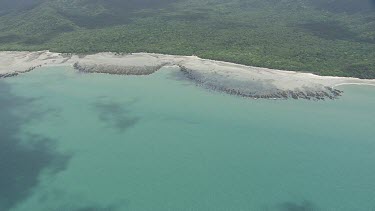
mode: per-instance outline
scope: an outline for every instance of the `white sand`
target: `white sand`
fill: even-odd
[[[65,63],[71,61],[66,65],[71,65],[72,58],[70,57],[67,58],[61,54],[57,53],[53,53],[48,51],[32,52],[0,52],[0,74],[19,73],[24,72],[31,68],[40,66],[57,65]]]
[[[294,72],[246,66],[242,65],[225,62],[202,59],[194,56],[179,56],[144,53],[138,53],[127,55],[117,55],[113,53],[100,53],[86,56],[68,55],[46,51],[38,52],[0,52],[0,76],[5,74],[20,73],[28,71],[34,67],[45,66],[67,65],[71,66],[75,63],[78,68],[86,72],[101,72],[117,74],[150,74],[164,66],[170,66],[177,65],[187,70],[191,75],[202,83],[210,85],[215,84],[219,87],[223,84],[227,84],[225,89],[237,89],[239,85],[241,90],[245,90],[250,93],[254,90],[262,94],[266,94],[275,90],[281,91],[296,90],[302,91],[308,89],[317,91],[322,90],[326,87],[333,87],[344,84],[354,84],[375,85],[375,80],[367,80],[354,78],[336,77],[319,76],[309,73]]]

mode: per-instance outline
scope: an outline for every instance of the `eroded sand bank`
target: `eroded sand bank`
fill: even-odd
[[[286,98],[319,100],[324,99],[335,99],[341,95],[341,91],[333,87],[344,84],[360,84],[375,85],[375,80],[366,80],[353,78],[318,76],[314,74],[254,67],[247,66],[225,62],[202,59],[194,56],[178,56],[157,54],[143,53],[127,54],[123,55],[111,53],[101,53],[90,55],[78,55],[55,53],[47,51],[41,51],[37,52],[0,52],[0,78],[14,76],[18,74],[30,71],[38,67],[45,66],[58,66],[65,65],[72,66],[80,72],[95,73],[103,73],[133,75],[146,75],[151,74],[165,66],[176,66],[180,67],[181,73],[185,78],[193,81],[197,84],[207,88],[228,93],[246,97],[257,98],[288,99]]]

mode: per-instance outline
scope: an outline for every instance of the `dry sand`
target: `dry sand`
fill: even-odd
[[[336,77],[319,76],[309,73],[294,72],[247,66],[225,62],[203,59],[193,56],[179,56],[145,53],[126,54],[122,55],[111,53],[101,53],[90,55],[75,55],[56,53],[45,51],[37,52],[0,52],[0,77],[8,77],[33,70],[35,68],[43,66],[59,66],[63,65],[72,66],[81,72],[96,73],[124,74],[131,75],[146,75],[151,74],[156,71],[165,66],[179,66],[181,69],[181,75],[191,80],[204,87],[246,97],[259,98],[299,98],[319,100],[328,98],[334,99],[340,96],[341,92],[333,87],[345,84],[358,84],[375,85],[375,80],[367,80],[354,78]]]

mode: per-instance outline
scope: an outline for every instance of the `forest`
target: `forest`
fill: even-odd
[[[363,78],[375,78],[375,0],[369,0],[170,0],[0,0],[0,50],[47,50],[65,53],[78,53],[87,54],[105,51],[124,53],[145,52],[184,55],[194,55],[204,58],[226,61],[248,65],[286,70],[310,72],[321,75],[348,76]]]

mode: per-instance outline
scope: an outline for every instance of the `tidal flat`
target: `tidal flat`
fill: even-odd
[[[29,72],[40,67],[56,67],[60,66],[73,67],[78,71],[84,73],[103,73],[121,75],[150,75],[155,73],[164,67],[178,67],[184,77],[207,89],[223,92],[228,94],[257,99],[261,98],[270,99],[302,99],[315,100],[338,99],[342,94],[342,90],[336,89],[336,85],[349,84],[360,84],[375,85],[375,80],[341,77],[320,76],[308,73],[262,68],[212,60],[202,59],[195,56],[182,56],[146,53],[123,54],[107,52],[88,55],[67,54],[57,53],[47,51],[25,52],[12,52],[6,51],[0,53],[0,78],[13,77],[23,73]]]

